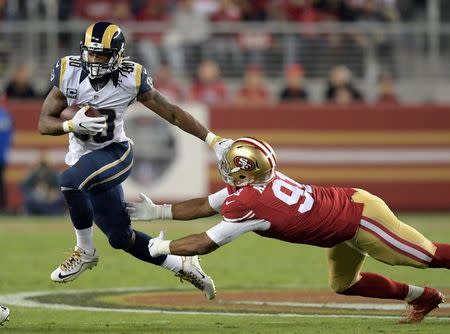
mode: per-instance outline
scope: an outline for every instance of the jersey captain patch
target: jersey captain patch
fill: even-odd
[[[74,88],[67,88],[66,93],[66,95],[67,97],[72,99],[76,99],[78,94],[78,90]]]

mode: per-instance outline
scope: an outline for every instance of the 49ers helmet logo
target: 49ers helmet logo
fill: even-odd
[[[250,171],[255,169],[255,163],[251,160],[247,158],[240,156],[236,156],[234,159],[234,164],[244,171]]]

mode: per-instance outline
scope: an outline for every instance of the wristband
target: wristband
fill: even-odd
[[[205,140],[208,145],[212,148],[214,148],[214,146],[218,140],[219,137],[214,134],[215,133],[209,132],[206,137]]]
[[[156,210],[157,218],[160,219],[167,219],[171,220],[173,219],[172,210],[172,205],[170,204],[164,204],[162,205],[156,205],[157,212]]]
[[[157,249],[158,254],[163,255],[169,255],[171,254],[170,250],[170,246],[171,240],[163,240],[159,242]]]
[[[67,120],[69,121],[65,121],[62,123],[63,131],[67,133],[69,132],[73,132],[72,120]]]

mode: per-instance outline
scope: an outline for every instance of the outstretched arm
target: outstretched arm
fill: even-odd
[[[139,195],[143,202],[126,202],[126,208],[132,221],[147,220],[169,219],[180,220],[189,220],[211,216],[219,212],[221,206],[228,194],[228,189],[224,188],[223,189],[207,197],[192,199],[174,204],[173,205],[167,204],[160,205],[156,204],[148,197],[141,192]]]
[[[137,100],[145,106],[153,111],[161,117],[171,123],[177,126],[184,131],[206,142],[215,152],[219,160],[221,158],[233,141],[230,139],[225,139],[212,133],[200,123],[191,115],[189,113],[178,106],[169,102],[157,89],[154,88],[144,93],[137,96]]]
[[[198,198],[189,200],[172,205],[172,219],[177,220],[190,220],[199,218],[208,217],[216,214],[217,213],[210,205],[207,196],[202,198]]]
[[[199,234],[193,234],[183,238],[171,241],[172,240],[164,240],[164,234],[161,232],[158,238],[149,239],[149,251],[152,257],[170,254],[187,256],[207,254],[228,243],[239,237],[241,235],[250,231],[264,231],[271,227],[269,222],[261,219],[256,220],[250,220],[238,223],[234,223],[223,221],[204,232]]]
[[[173,241],[169,243],[169,249],[171,254],[181,255],[184,256],[201,255],[210,253],[220,247],[208,236],[206,232],[198,234],[193,234],[189,236],[179,239]]]
[[[165,97],[160,94],[158,90],[153,88],[152,90],[138,96],[138,101],[172,124],[177,126],[186,132],[195,136],[204,141],[205,141],[209,131],[192,116],[190,114],[179,107],[167,101]]]
[[[211,216],[217,213],[209,204],[208,197],[193,199],[178,203],[173,205],[167,204],[160,205],[156,204],[148,197],[145,194],[141,193],[139,195],[143,201],[141,202],[126,202],[126,209],[132,221],[149,221],[162,219],[189,220]]]

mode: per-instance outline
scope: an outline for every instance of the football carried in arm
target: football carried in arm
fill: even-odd
[[[83,107],[83,105],[75,104],[68,106],[60,113],[60,119],[65,121],[70,120],[74,117],[77,112]],[[91,117],[101,117],[103,116],[97,109],[90,106],[86,112],[86,116]]]

